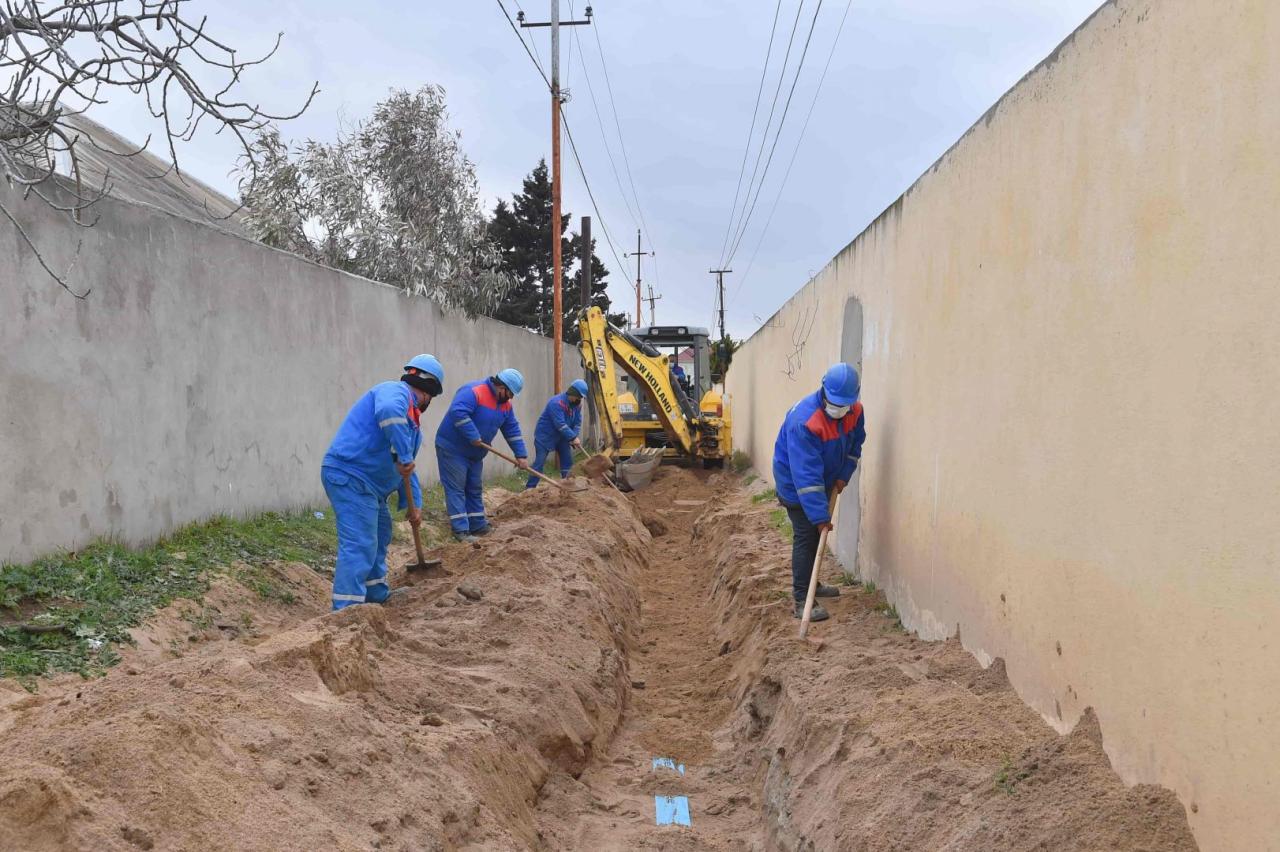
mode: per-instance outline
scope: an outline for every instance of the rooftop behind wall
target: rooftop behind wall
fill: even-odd
[[[852,505],[840,513],[839,557],[887,589],[908,626],[933,639],[956,635],[983,661],[1002,656],[1019,694],[1064,731],[1091,705],[1099,715],[1108,753],[1125,780],[1163,783],[1178,792],[1204,850],[1279,850],[1280,662],[1274,643],[1280,616],[1280,394],[1280,285],[1280,157],[1280,5],[1270,0],[1119,0],[1107,4],[1065,44],[1014,88],[899,200],[787,303],[737,354],[728,378],[738,436],[767,477],[774,436],[787,408],[860,338],[869,436],[860,477],[861,525]]]

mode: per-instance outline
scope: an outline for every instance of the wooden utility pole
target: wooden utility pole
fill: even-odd
[[[661,295],[655,296],[652,285],[648,285],[648,296],[646,300],[649,302],[650,314],[650,325],[656,325],[656,316],[655,305],[656,301],[662,299]]]
[[[642,306],[641,257],[646,255],[653,256],[655,252],[643,252],[641,246],[641,231],[637,228],[637,251],[630,253],[624,253],[624,257],[636,257],[636,262],[637,266],[635,287],[636,297],[636,303],[635,324],[638,328],[642,323]]]
[[[720,339],[723,340],[726,334],[724,316],[725,312],[723,275],[727,273],[731,273],[732,269],[713,269],[708,272],[717,276],[717,297]]]
[[[551,0],[551,21],[535,23],[525,22],[523,10],[517,16],[521,27],[551,27],[551,58],[552,172],[552,225],[551,229],[553,280],[553,358],[554,388],[559,389],[562,383],[563,335],[562,281],[561,204],[560,109],[562,101],[559,79],[559,31],[561,26],[589,25],[592,12],[589,5],[586,10],[586,20],[561,22],[559,11],[560,0]]]

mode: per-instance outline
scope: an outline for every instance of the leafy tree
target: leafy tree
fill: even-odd
[[[258,239],[326,265],[400,287],[409,295],[424,296],[471,316],[491,314],[506,297],[511,282],[499,268],[499,254],[488,238],[473,165],[461,149],[459,132],[448,130],[444,90],[437,86],[425,86],[415,92],[396,90],[376,106],[370,119],[333,143],[309,141],[291,151],[273,128],[259,134],[252,145],[256,170],[241,169],[241,194],[246,207],[246,224]]]
[[[742,341],[735,340],[727,334],[722,338],[712,343],[710,365],[712,374],[720,376],[722,381],[728,370],[734,355],[741,345]]]
[[[489,237],[497,247],[501,258],[501,268],[511,279],[512,285],[492,315],[497,319],[547,335],[552,333],[553,295],[552,246],[549,238],[552,220],[551,186],[546,161],[541,161],[523,181],[522,191],[510,200],[499,200],[489,225]],[[563,212],[559,229],[564,271],[562,286],[563,331],[566,342],[578,342],[579,336],[576,319],[580,303],[582,237],[568,230],[572,215]],[[608,314],[610,302],[607,292],[608,270],[595,253],[593,239],[591,303]],[[625,322],[625,316],[610,315],[611,322]]]

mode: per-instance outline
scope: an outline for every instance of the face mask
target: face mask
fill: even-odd
[[[846,416],[850,410],[851,406],[837,406],[830,403],[825,403],[824,408],[826,415],[834,420],[839,420]]]
[[[417,402],[417,407],[420,412],[425,411],[429,407],[432,397],[428,395],[424,395],[423,399]]]
[[[567,401],[571,407],[575,407],[579,406],[581,402],[581,398],[577,398],[570,396]]]

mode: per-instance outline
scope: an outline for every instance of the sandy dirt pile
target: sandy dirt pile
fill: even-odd
[[[1067,736],[1062,738],[1020,700],[1007,681],[1001,661],[985,671],[957,642],[925,643],[903,631],[879,594],[848,587],[838,600],[824,602],[834,618],[810,629],[822,647],[797,641],[789,600],[778,600],[789,579],[789,548],[769,527],[770,504],[754,505],[740,495],[725,493],[719,506],[698,519],[692,548],[707,555],[701,586],[711,592],[702,600],[720,645],[735,662],[724,686],[738,710],[718,741],[725,769],[761,795],[767,847],[788,850],[1150,850],[1196,850],[1183,808],[1171,791],[1152,786],[1126,787],[1110,768],[1092,711]]]
[[[258,618],[259,629],[233,631],[217,624],[244,624],[231,588],[214,594],[213,641],[197,641],[177,660],[161,652],[191,624],[164,612],[138,651],[101,681],[49,686],[0,710],[0,847],[9,850],[106,850],[523,849],[539,847],[535,810],[538,792],[552,774],[580,774],[617,727],[629,685],[628,626],[638,621],[637,575],[650,537],[622,496],[602,485],[584,493],[566,497],[548,487],[511,499],[498,511],[496,532],[477,546],[454,545],[439,552],[453,577],[421,582],[385,607],[362,606],[286,624],[287,618]],[[291,576],[304,605],[322,609],[328,583],[323,577]],[[483,595],[473,602],[455,591],[462,582]],[[412,560],[400,545],[390,559],[395,567]],[[398,567],[392,571],[393,587],[403,581]]]

